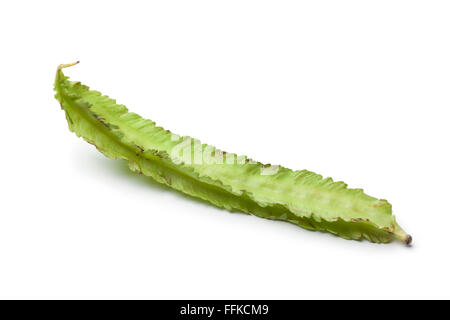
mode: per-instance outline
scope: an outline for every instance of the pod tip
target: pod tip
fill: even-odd
[[[76,61],[76,62],[65,64],[60,64],[57,69],[58,69],[58,71],[62,70],[64,68],[70,67],[76,65],[80,63],[80,61]]]
[[[394,226],[393,224],[394,230],[393,235],[399,240],[408,246],[411,245],[412,241],[412,236],[407,233],[395,222],[394,221]]]
[[[403,238],[403,242],[407,245],[409,245],[407,246],[411,245],[412,241],[412,236],[408,234]]]

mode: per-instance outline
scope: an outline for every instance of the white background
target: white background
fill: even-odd
[[[147,299],[180,298],[224,299],[377,298],[450,298],[449,213],[450,1],[83,1],[5,1],[0,4],[1,172],[0,237],[0,298],[128,298]],[[400,225],[414,237],[414,245],[409,248],[397,242],[386,245],[344,240],[328,234],[307,231],[296,226],[225,211],[187,198],[129,171],[123,162],[109,160],[68,130],[63,112],[52,95],[53,77],[58,64],[81,60],[81,64],[65,71],[67,75],[119,100],[130,109],[179,134],[193,136],[227,151],[243,154],[266,163],[279,164],[295,169],[308,169],[364,189],[368,194],[390,200]]]

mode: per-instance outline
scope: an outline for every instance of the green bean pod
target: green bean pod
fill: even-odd
[[[390,202],[366,195],[361,189],[349,189],[344,182],[337,182],[306,170],[296,171],[279,166],[265,165],[243,156],[227,153],[189,137],[181,137],[156,125],[153,121],[144,119],[137,114],[129,112],[126,107],[78,82],[72,82],[63,74],[62,69],[77,63],[58,66],[55,82],[56,98],[65,112],[69,129],[88,142],[109,158],[126,160],[131,170],[139,172],[161,183],[191,196],[205,200],[218,207],[233,211],[238,211],[269,219],[288,221],[307,229],[329,232],[346,239],[358,240],[363,239],[378,243],[387,243],[396,238],[409,245],[413,239],[396,222]]]

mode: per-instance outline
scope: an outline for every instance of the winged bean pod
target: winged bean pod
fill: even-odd
[[[120,158],[128,162],[129,168],[183,193],[205,200],[218,207],[231,211],[238,211],[269,219],[286,221],[310,230],[326,231],[346,239],[358,240],[363,239],[378,243],[385,243],[397,238],[408,245],[412,239],[397,223],[392,213],[392,206],[388,201],[375,198],[366,194],[360,189],[350,189],[344,182],[337,182],[306,170],[295,171],[279,166],[273,166],[254,161],[244,156],[228,153],[189,137],[181,137],[156,125],[153,121],[142,118],[114,100],[78,82],[71,81],[63,73],[63,69],[77,63],[58,66],[54,87],[56,92],[55,96],[65,113],[70,130],[94,146],[107,157],[114,159]]]

